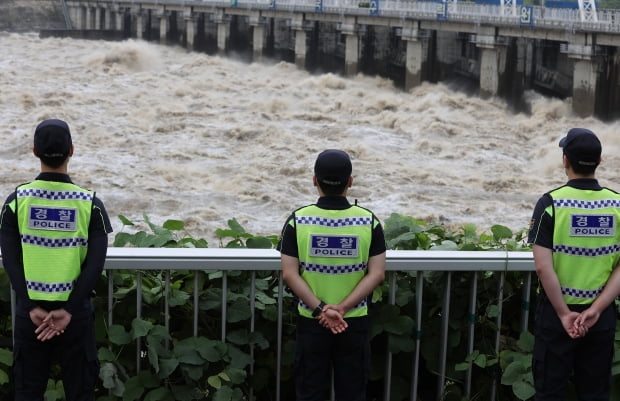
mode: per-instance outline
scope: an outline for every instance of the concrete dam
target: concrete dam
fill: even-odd
[[[259,61],[264,57],[286,60],[304,69],[351,75],[359,73],[389,77],[399,87],[407,89],[425,82],[458,81],[482,97],[501,96],[518,111],[524,111],[523,94],[525,90],[534,90],[549,96],[572,99],[573,111],[579,116],[595,116],[604,120],[612,120],[620,117],[620,88],[617,50],[620,45],[620,29],[615,24],[620,18],[614,11],[599,11],[593,20],[583,16],[572,21],[578,11],[528,8],[514,4],[491,5],[468,2],[400,2],[384,0],[373,5],[357,1],[253,1],[233,0],[229,2],[157,0],[132,1],[112,0],[95,1],[79,0],[49,1],[47,7],[40,1],[9,0],[0,29],[24,30],[24,23],[46,35],[116,39],[135,38],[185,46],[190,50],[211,53],[234,53],[249,61]],[[523,22],[524,11],[529,11],[536,24]],[[31,16],[26,20],[17,17],[18,12]],[[24,22],[15,27],[16,19]]]

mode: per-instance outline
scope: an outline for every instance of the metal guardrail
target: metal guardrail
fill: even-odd
[[[448,342],[448,322],[450,315],[452,274],[462,272],[473,272],[470,286],[469,301],[470,317],[476,314],[477,287],[479,278],[484,272],[500,272],[497,293],[498,305],[497,328],[502,326],[503,287],[505,275],[510,272],[522,272],[524,276],[522,303],[529,306],[531,282],[534,269],[532,252],[432,251],[399,251],[389,250],[387,254],[386,276],[389,286],[389,303],[394,304],[396,297],[396,272],[407,272],[416,275],[416,314],[414,318],[418,331],[422,324],[422,308],[424,300],[423,283],[424,273],[441,271],[447,273],[444,286],[439,363],[438,394],[441,394],[446,381]],[[137,317],[141,317],[142,305],[141,276],[143,270],[159,270],[165,272],[165,327],[169,327],[169,307],[167,297],[170,287],[170,272],[175,270],[194,271],[193,318],[194,336],[198,333],[198,309],[199,296],[198,275],[203,271],[222,271],[222,322],[226,322],[227,312],[227,273],[233,271],[250,271],[252,283],[249,296],[251,309],[250,330],[254,330],[255,313],[254,300],[256,271],[280,271],[280,255],[275,249],[239,249],[217,248],[186,249],[172,248],[109,248],[105,267],[108,278],[108,323],[113,325],[113,289],[114,272],[118,270],[136,270],[138,287],[136,293]],[[280,272],[278,288],[277,366],[276,401],[280,401],[280,389],[282,345],[282,327],[284,283]],[[417,401],[421,332],[416,334],[416,345],[413,357],[413,372],[411,380],[410,401]],[[387,354],[385,365],[385,374],[384,400],[390,400],[392,368],[392,355]],[[468,344],[467,354],[473,353],[475,326],[472,320],[467,330]],[[529,307],[524,307],[521,312],[520,330],[528,330]],[[470,365],[465,384],[467,395],[471,389],[472,369]],[[495,350],[499,353],[500,335],[498,331],[494,340]],[[226,340],[226,325],[222,324],[221,341]],[[141,358],[137,352],[136,363],[139,371]],[[495,398],[494,389],[491,400]]]
[[[421,20],[438,20],[491,24],[499,26],[510,26],[534,28],[542,28],[554,30],[614,33],[620,33],[620,9],[596,9],[597,18],[593,21],[584,20],[579,9],[558,8],[535,6],[523,6],[509,7],[504,5],[480,4],[454,0],[445,2],[433,1],[387,0],[242,0],[229,1],[215,0],[80,0],[79,5],[91,3],[111,4],[129,7],[146,5],[177,6],[191,7],[196,6],[206,6],[224,8],[239,8],[255,10],[275,10],[308,13],[316,12],[352,16],[372,15],[377,18],[389,18]],[[378,4],[377,8],[360,7],[360,3],[373,3]],[[320,11],[317,11],[317,3],[321,4]]]

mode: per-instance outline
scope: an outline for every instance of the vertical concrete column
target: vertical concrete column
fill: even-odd
[[[580,117],[592,116],[595,112],[596,88],[598,73],[598,67],[597,63],[589,59],[581,59],[575,61],[574,65],[573,80],[573,99],[572,103],[573,111]]]
[[[411,22],[406,22],[401,31],[401,38],[406,41],[405,68],[405,91],[421,84],[422,80],[422,66],[424,61],[423,44],[419,37],[419,21],[409,21]]]
[[[227,49],[229,36],[230,34],[230,24],[226,17],[224,10],[220,9],[217,9],[215,15],[215,21],[217,25],[217,43],[218,51],[224,53]]]
[[[98,30],[102,30],[101,21],[102,10],[100,7],[96,7],[94,11],[94,29]]]
[[[573,79],[573,93],[572,104],[573,110],[578,116],[583,117],[591,116],[595,113],[596,95],[596,90],[598,75],[598,63],[594,56],[594,38],[592,34],[584,33],[577,33],[570,36],[567,46],[567,53],[569,58],[574,60]]]
[[[93,29],[93,10],[91,7],[87,6],[86,5],[85,20],[85,24],[84,29],[88,30]]]
[[[306,31],[298,29],[299,30],[295,30],[295,63],[298,68],[302,69],[306,69],[306,54],[307,52]]]
[[[265,29],[264,25],[253,25],[253,57],[254,61],[258,61],[262,60],[264,44],[264,37]]]
[[[159,30],[160,42],[164,43],[167,39],[169,34],[170,27],[169,20],[169,16],[167,12],[162,7],[156,14],[159,19]]]
[[[292,15],[291,24],[291,28],[295,34],[295,63],[298,68],[305,69],[306,67],[307,41],[307,37],[305,29],[305,25],[304,14],[300,13]]]
[[[190,16],[186,16],[185,19],[185,23],[187,43],[187,49],[192,50],[194,49],[194,43],[196,35],[196,20],[194,17]]]
[[[142,39],[144,35],[144,15],[143,15],[141,10],[139,10],[135,13],[136,23],[136,38],[138,39]]]
[[[116,21],[115,25],[116,25],[115,29],[119,31],[121,31],[123,30],[124,12],[125,11],[120,10],[116,12]]]
[[[72,19],[75,23],[74,27],[77,29],[85,29],[85,11],[84,7],[80,6],[76,7],[72,7],[73,14]]]
[[[265,30],[263,18],[260,11],[253,11],[249,16],[249,23],[252,28],[252,33],[253,61],[260,61],[262,58],[265,39]]]
[[[476,41],[477,47],[481,49],[480,62],[480,91],[482,96],[494,96],[498,94],[500,69],[499,60],[500,55],[496,43],[496,28],[492,26],[480,26],[476,35]]]
[[[421,84],[422,80],[423,47],[421,41],[412,39],[407,39],[405,67],[406,67],[405,76],[405,89],[408,90]]]
[[[484,47],[481,52],[480,69],[480,91],[483,96],[493,96],[497,95],[499,87],[499,53],[497,48],[491,47]]]
[[[345,70],[344,68],[345,75],[349,76],[356,75],[358,71],[360,46],[359,45],[359,38],[357,30],[356,17],[345,17],[344,21],[342,24],[342,33],[346,35],[345,40]]]
[[[114,13],[112,9],[108,8],[106,9],[105,10],[104,25],[104,29],[107,30],[111,30],[112,28],[112,22],[114,17]]]

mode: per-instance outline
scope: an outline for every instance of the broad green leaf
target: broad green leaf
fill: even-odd
[[[144,401],[152,401],[173,400],[174,398],[169,389],[164,387],[160,387],[149,391],[149,393],[145,396]]]
[[[153,323],[139,318],[134,318],[132,322],[132,331],[131,329],[133,339],[146,336],[153,326]]]
[[[491,228],[492,233],[493,233],[494,240],[499,241],[503,239],[512,238],[513,234],[511,230],[505,226],[501,225],[493,225]]]
[[[485,368],[487,365],[487,356],[484,354],[479,354],[478,357],[473,360],[473,363],[478,366],[482,368]]]
[[[244,369],[228,368],[227,368],[225,372],[226,376],[231,383],[236,384],[241,384],[245,382],[247,377],[247,373]]]
[[[519,340],[517,341],[517,345],[522,352],[530,353],[533,351],[534,345],[534,338],[533,334],[527,331],[525,331],[520,334]]]
[[[123,225],[128,226],[132,226],[135,224],[123,215],[120,215],[118,216],[121,221]]]
[[[12,366],[13,358],[13,354],[10,350],[2,348],[0,348],[0,363],[1,363],[7,366]]]
[[[170,294],[169,299],[169,303],[170,307],[185,305],[190,298],[190,294],[184,291],[173,289]]]
[[[207,382],[210,386],[216,389],[219,389],[222,385],[220,376],[218,375],[208,376]]]
[[[179,362],[181,363],[193,365],[202,365],[206,361],[202,358],[197,349],[193,348],[194,347],[185,346],[179,343],[174,348],[174,353]]]
[[[259,249],[271,249],[273,246],[272,241],[265,237],[252,237],[254,238],[249,238],[246,242],[247,249],[248,248]]]
[[[163,228],[174,231],[182,230],[185,226],[184,222],[180,220],[175,220],[169,219],[171,220],[166,220],[163,225]]]
[[[251,311],[247,299],[239,298],[230,304],[228,308],[227,322],[231,323],[235,323],[243,321],[249,319],[251,315]]]
[[[116,356],[109,348],[105,347],[100,347],[98,350],[98,360],[102,362],[111,362],[116,360]]]
[[[206,367],[207,369],[209,363],[205,362],[206,365],[192,365],[184,364],[186,365],[181,365],[181,370],[189,377],[194,381],[198,381],[202,378],[204,373],[206,372]]]
[[[118,345],[124,345],[128,344],[133,340],[130,334],[126,332],[124,327],[120,325],[113,325],[109,327],[108,334],[109,339],[111,343]]]
[[[223,386],[216,391],[213,397],[213,401],[232,401],[233,399],[233,391],[230,387],[226,386]]]
[[[534,396],[535,392],[534,388],[531,384],[521,381],[513,384],[512,388],[514,393],[519,399],[524,401],[530,399]]]
[[[229,345],[228,350],[228,354],[230,357],[230,367],[234,368],[243,369],[251,364],[252,360],[251,356],[248,353],[244,352],[239,348],[233,345]]]
[[[157,349],[153,345],[149,344],[148,346],[147,344],[147,349],[148,359],[155,372],[158,373],[159,371],[159,359]]]
[[[144,387],[141,382],[140,378],[138,376],[134,376],[129,378],[129,379],[125,381],[125,391],[123,395],[123,401],[132,401],[140,399],[140,398],[144,392]]]
[[[179,365],[179,361],[175,358],[159,358],[159,367],[160,369],[157,376],[160,378],[168,378],[175,370]]]
[[[522,376],[527,374],[526,370],[520,362],[513,362],[507,366],[502,375],[501,380],[501,384],[506,385],[511,385],[518,382],[522,380]]]
[[[4,370],[0,369],[0,385],[3,385],[9,383],[10,381],[9,375]]]

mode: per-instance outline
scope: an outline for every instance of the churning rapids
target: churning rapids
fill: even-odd
[[[314,158],[324,148],[342,148],[352,155],[355,181],[349,196],[384,219],[394,212],[430,221],[440,221],[455,229],[466,223],[475,223],[482,231],[500,223],[516,230],[527,227],[535,201],[545,191],[565,182],[558,141],[570,127],[580,126],[592,129],[603,141],[603,162],[597,174],[602,184],[620,191],[620,124],[578,118],[571,113],[571,103],[528,93],[531,115],[511,113],[503,100],[471,97],[441,84],[425,84],[408,92],[397,89],[386,79],[364,76],[346,78],[331,74],[310,74],[284,62],[249,64],[228,59],[140,41],[111,42],[53,38],[41,39],[35,34],[0,34],[0,129],[4,145],[0,173],[1,193],[8,194],[18,184],[31,180],[38,172],[38,162],[32,154],[32,134],[37,122],[47,118],[67,119],[73,131],[75,154],[69,166],[73,181],[97,192],[105,203],[117,233],[122,226],[119,215],[140,221],[144,212],[158,225],[169,218],[184,220],[190,235],[218,246],[214,232],[234,216],[251,234],[278,234],[287,215],[298,206],[314,202],[317,196],[311,181]]]

